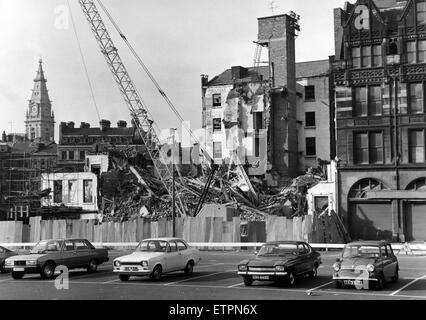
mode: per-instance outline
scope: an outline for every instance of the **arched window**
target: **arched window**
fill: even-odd
[[[426,191],[426,178],[421,178],[412,182],[407,186],[406,190],[419,191]]]
[[[377,191],[384,190],[388,189],[383,183],[377,180],[373,179],[365,179],[356,183],[351,189],[349,193],[349,198],[352,199],[358,199],[365,198],[365,195],[367,191]]]

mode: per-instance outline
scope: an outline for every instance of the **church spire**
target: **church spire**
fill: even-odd
[[[43,63],[42,59],[40,57],[39,64],[39,65],[36,76],[34,79],[34,84],[33,93],[30,101],[36,103],[43,103],[50,104],[50,100],[49,97],[46,82],[47,84],[47,80],[45,77],[42,63]]]

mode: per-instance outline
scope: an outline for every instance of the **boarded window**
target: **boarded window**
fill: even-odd
[[[214,107],[218,107],[222,106],[222,103],[221,94],[213,94],[213,105]]]
[[[222,143],[220,142],[213,142],[213,151],[214,155],[213,155],[215,159],[222,159]]]
[[[316,156],[316,138],[312,137],[313,138],[306,138],[306,155],[309,156]]]
[[[315,127],[316,125],[316,119],[315,112],[306,112],[305,115],[305,119],[306,127]]]
[[[93,181],[91,180],[84,180],[83,183],[84,203],[93,203]]]

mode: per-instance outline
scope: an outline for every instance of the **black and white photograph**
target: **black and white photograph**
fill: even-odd
[[[426,301],[426,0],[0,0],[0,301],[145,301],[164,303],[157,318],[180,319],[223,319],[229,316],[261,317],[265,311],[264,301],[302,302],[359,301]],[[296,304],[301,311],[310,305]]]

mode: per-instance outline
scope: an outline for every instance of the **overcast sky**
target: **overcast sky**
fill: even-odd
[[[190,121],[193,129],[199,128],[201,121],[201,97],[200,74],[208,74],[211,78],[234,65],[252,66],[255,48],[253,42],[257,37],[257,18],[272,14],[270,0],[102,0],[125,34],[184,118]],[[71,21],[65,13],[67,0],[0,0],[0,38],[1,42],[0,57],[0,130],[10,132],[11,123],[13,132],[24,132],[24,122],[39,57],[43,57],[45,73],[56,119],[56,133],[60,121],[88,122],[96,126],[99,121],[90,92]],[[274,14],[288,13],[291,9],[301,16],[301,32],[297,42],[297,62],[324,59],[333,54],[333,7],[343,7],[344,0],[275,0]],[[119,119],[130,121],[128,113],[117,87],[76,0],[70,0],[71,8],[94,90],[95,97],[100,109],[101,118],[111,120],[114,126]],[[163,128],[175,127],[178,123],[168,106],[160,96],[110,25],[104,17],[127,68],[159,126]]]

